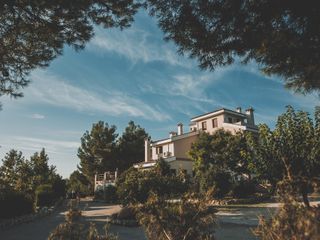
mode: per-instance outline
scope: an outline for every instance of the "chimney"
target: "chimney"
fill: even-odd
[[[172,131],[170,132],[169,133],[169,137],[171,138],[177,135],[177,133],[173,131]]]
[[[183,133],[183,124],[181,123],[179,123],[177,124],[178,128],[178,135],[182,135]]]
[[[254,113],[253,115],[254,109],[251,107],[246,110],[247,120],[248,125],[255,125],[254,118]]]
[[[151,160],[150,153],[150,143],[149,138],[145,138],[145,162],[147,162]]]
[[[241,113],[242,111],[241,107],[237,107],[236,110],[236,112]]]

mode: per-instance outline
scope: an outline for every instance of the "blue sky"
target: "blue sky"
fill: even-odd
[[[57,166],[58,173],[67,178],[79,162],[76,153],[80,143],[80,139],[84,132],[91,129],[92,124],[100,120],[116,125],[120,134],[131,119],[141,125],[155,139],[167,137],[169,131],[176,130],[176,123],[183,122],[186,127],[191,117],[222,107],[233,109],[240,106],[244,109],[251,106],[255,109],[256,123],[266,123],[273,128],[278,115],[285,111],[285,106],[291,104],[297,109],[312,112],[315,106],[320,104],[318,95],[298,95],[284,88],[280,79],[276,77],[267,77],[261,74],[254,63],[244,66],[237,64],[227,67],[217,69],[213,72],[199,70],[196,61],[176,54],[177,49],[173,43],[163,41],[163,35],[152,18],[140,13],[131,28],[121,31],[112,29],[107,30],[97,27],[95,36],[86,47],[84,51],[78,52],[66,47],[63,55],[54,60],[48,68],[35,70],[30,77],[32,82],[24,91],[25,97],[17,100],[6,97],[0,98],[4,108],[0,113],[0,159],[12,148],[22,151],[27,158],[44,147],[49,155],[50,163]]]

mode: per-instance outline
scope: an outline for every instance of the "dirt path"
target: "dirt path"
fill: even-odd
[[[5,230],[0,231],[0,239],[3,240],[46,240],[51,232],[56,226],[64,221],[64,216],[66,207],[61,207],[55,211],[55,212],[48,216],[43,217],[32,222],[26,223],[21,224]]]
[[[274,208],[266,207],[235,207],[227,208],[220,208],[217,215],[216,238],[219,240],[256,240],[256,239],[250,230],[257,225],[257,215],[270,215],[270,212],[274,211]],[[65,208],[55,212],[52,215],[42,218],[30,223],[26,223],[0,232],[0,240],[46,240],[52,230],[59,224],[64,221]],[[81,202],[80,207],[82,211],[82,221],[95,223],[101,234],[106,223],[106,216],[119,211],[121,207],[118,205],[106,205],[106,204],[83,199]],[[141,227],[127,227],[111,225],[110,230],[113,233],[117,234],[121,240],[146,240],[144,232]]]
[[[258,210],[256,212],[252,210],[244,209],[240,210],[238,208],[235,212],[233,209],[231,214],[229,211],[224,211],[218,218],[215,237],[219,240],[256,240],[256,239],[250,230],[254,227],[250,221],[253,217],[254,219],[260,211]],[[120,210],[120,205],[106,205],[102,203],[92,202],[88,201],[88,202],[83,204],[87,205],[82,213],[86,221],[94,222],[99,229],[103,229],[103,227],[106,223],[106,215],[110,215]],[[142,228],[134,227],[126,227],[111,225],[110,231],[118,235],[121,240],[146,240],[146,238]]]

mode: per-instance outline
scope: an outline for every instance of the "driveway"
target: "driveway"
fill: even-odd
[[[50,215],[43,217],[32,222],[26,223],[21,224],[5,230],[0,231],[0,239],[3,240],[43,240],[47,239],[51,231],[56,228],[56,226],[64,221],[64,216],[66,209],[66,205],[58,209]]]
[[[275,211],[277,206],[269,206],[267,207],[227,207],[219,208],[219,212],[217,214],[216,239],[221,240],[256,240],[257,238],[253,235],[251,230],[258,224],[258,215],[270,216],[271,213]],[[45,240],[56,226],[64,221],[64,215],[67,208],[61,208],[58,212],[58,210],[51,215],[35,221],[34,222],[22,224],[0,232],[0,240]],[[106,224],[106,216],[119,211],[121,207],[118,205],[107,205],[103,203],[83,199],[81,202],[80,207],[82,211],[82,221],[88,222],[94,222],[101,233],[104,225]],[[141,227],[126,227],[114,225],[111,225],[110,230],[113,233],[119,236],[120,240],[146,240],[144,232]]]

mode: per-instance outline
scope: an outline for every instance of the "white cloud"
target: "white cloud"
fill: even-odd
[[[20,145],[20,149],[24,149],[28,150],[39,151],[43,148],[45,148],[47,152],[56,153],[60,153],[58,152],[62,150],[60,149],[65,149],[74,150],[78,148],[80,144],[78,143],[80,142],[66,141],[54,140],[50,139],[46,139],[27,137],[21,136],[17,136],[13,138],[13,142],[18,145]]]
[[[129,59],[135,63],[139,61],[146,63],[157,61],[161,61],[173,65],[182,66],[186,67],[191,66],[190,61],[185,57],[180,56],[176,53],[176,49],[170,44],[166,42],[161,39],[154,39],[150,32],[147,32],[134,26],[129,29],[121,31],[113,29],[109,30],[98,28],[95,31],[95,36],[89,44],[88,49],[92,50],[97,51],[101,54],[101,50],[109,52],[113,52],[125,57]]]
[[[174,76],[174,80],[172,84],[168,90],[169,93],[173,95],[178,95],[183,96],[190,99],[198,101],[211,102],[213,101],[207,97],[205,91],[206,88],[213,80],[211,76],[213,75],[206,74],[199,76],[196,77],[192,75],[188,74],[181,74],[179,75]]]
[[[169,115],[157,109],[157,107],[150,106],[139,99],[120,92],[111,90],[107,91],[105,95],[101,96],[91,91],[70,85],[56,76],[44,71],[37,71],[31,76],[34,83],[25,93],[25,100],[38,103],[40,102],[60,107],[62,107],[84,112],[93,113],[98,112],[113,116],[126,115],[136,117],[140,117],[151,120],[162,121],[170,119]]]
[[[45,116],[41,114],[35,113],[31,115],[32,120],[33,119],[37,119],[42,120],[40,119],[45,119]]]
[[[0,135],[0,159],[2,159],[5,155],[8,152],[12,149],[15,149],[19,151],[22,151],[24,156],[28,158],[36,152],[40,152],[42,148],[44,148],[49,157],[49,165],[53,164],[57,167],[59,174],[63,174],[63,177],[68,177],[71,172],[76,168],[78,161],[77,156],[76,158],[77,149],[80,145],[80,142],[72,141],[62,141],[55,139],[20,136],[4,135]]]

